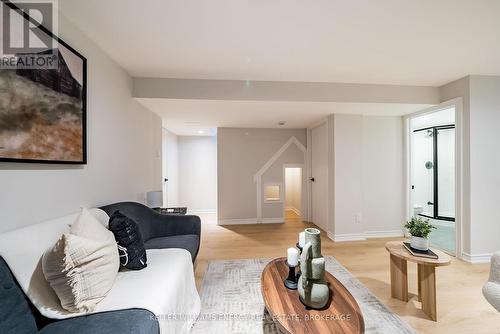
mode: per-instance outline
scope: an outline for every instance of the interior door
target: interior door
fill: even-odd
[[[323,230],[327,231],[328,219],[328,135],[327,124],[325,123],[311,130],[311,174],[312,178],[311,183],[311,199],[312,221]]]
[[[432,129],[429,130],[425,129],[420,131],[414,131],[412,138],[412,192],[413,204],[423,214],[430,217],[434,217],[434,148],[433,141],[434,133]]]
[[[163,199],[163,207],[168,207],[168,190],[169,192],[168,185],[168,179],[169,175],[168,166],[169,155],[168,144],[168,134],[166,130],[162,128],[162,167],[163,185],[162,189]]]
[[[437,172],[438,176],[437,181],[438,197],[437,216],[447,218],[455,218],[455,128],[439,128],[436,130],[437,142],[437,155],[439,163],[439,167]]]

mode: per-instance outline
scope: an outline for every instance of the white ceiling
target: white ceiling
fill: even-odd
[[[360,114],[376,116],[400,116],[428,108],[431,105],[418,104],[370,103],[305,102],[255,101],[190,100],[172,99],[159,99],[139,98],[139,102],[162,117],[164,126],[178,135],[201,135],[214,134],[217,127],[268,128],[278,128],[278,121],[286,121],[285,128],[303,128],[314,124],[332,113],[355,114]]]
[[[188,78],[368,83],[423,85],[438,86],[469,74],[500,75],[500,0],[317,0],[313,1],[285,0],[105,0],[60,0],[59,5],[62,12],[133,76]]]

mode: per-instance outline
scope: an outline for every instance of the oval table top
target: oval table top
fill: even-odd
[[[261,288],[264,301],[267,309],[271,316],[282,332],[295,334],[302,333],[333,333],[337,334],[348,333],[364,333],[364,322],[362,314],[356,301],[347,289],[334,277],[329,273],[325,271],[325,278],[329,285],[331,297],[329,302],[325,308],[321,310],[306,309],[305,305],[300,301],[298,291],[287,289],[284,285],[284,280],[287,278],[289,269],[286,263],[286,258],[277,258],[266,265],[261,277]]]
[[[438,259],[434,259],[414,256],[408,252],[408,251],[403,245],[403,241],[391,241],[387,242],[385,246],[389,253],[399,258],[419,264],[437,266],[446,266],[450,264],[451,260],[450,256],[443,252],[439,250],[432,248],[431,249],[437,256],[438,254]]]

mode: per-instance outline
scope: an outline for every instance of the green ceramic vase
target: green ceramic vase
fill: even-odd
[[[298,282],[298,290],[301,301],[307,306],[311,308],[318,309],[325,307],[329,299],[329,290],[327,282],[325,280],[325,261],[321,254],[321,244],[320,231],[315,228],[307,228],[305,231],[305,244],[302,251],[300,265],[301,271],[301,275]]]

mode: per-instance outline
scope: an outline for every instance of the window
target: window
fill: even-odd
[[[266,184],[264,190],[264,201],[270,203],[278,203],[282,201],[281,194],[281,184]]]

